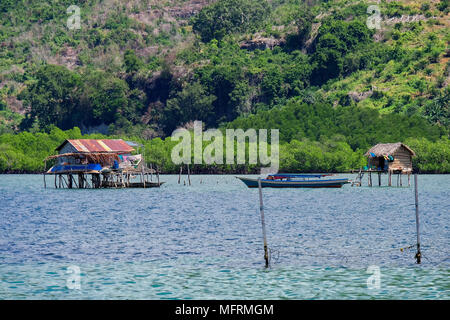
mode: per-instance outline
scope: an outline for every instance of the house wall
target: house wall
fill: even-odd
[[[79,152],[69,143],[66,143],[63,148],[62,147],[58,154],[71,153],[75,153]],[[59,164],[65,163],[69,163],[71,164],[75,162],[73,157],[62,157],[57,159]]]
[[[389,169],[394,170],[412,170],[412,157],[410,153],[406,148],[402,147],[392,155],[394,157],[394,161],[390,163],[389,168]]]

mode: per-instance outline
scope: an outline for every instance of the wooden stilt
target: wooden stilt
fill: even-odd
[[[68,176],[68,188],[71,189],[72,189],[73,185],[73,178],[72,174],[69,173]]]
[[[44,188],[46,188],[46,181],[45,177],[46,173],[46,159],[44,162],[44,169],[43,176],[44,184]]]
[[[267,244],[266,231],[265,224],[264,211],[262,195],[261,180],[260,176],[258,179],[259,198],[260,206],[260,210],[262,227],[264,246],[264,251],[265,267],[268,268],[269,266],[268,249]]]
[[[392,172],[393,171],[389,170],[388,175],[388,186],[391,187],[392,185]]]
[[[180,184],[182,171],[182,166],[180,166],[180,170],[178,180],[178,184]]]
[[[60,177],[60,187],[64,188],[69,186],[68,185],[68,184],[64,176],[64,175],[61,174]]]
[[[379,172],[378,174],[378,178],[379,188],[381,185],[381,172]]]
[[[411,174],[412,173],[408,172],[408,187],[412,186],[411,185],[410,182],[410,178]]]
[[[418,180],[417,175],[416,173],[414,177],[415,189],[415,206],[416,220],[416,224],[417,244],[417,251],[415,256],[417,264],[420,264],[421,262],[420,240],[419,218],[419,214],[418,197]]]
[[[74,187],[79,188],[78,183],[77,185],[76,180],[73,176],[72,179],[72,183],[76,186]]]
[[[190,168],[188,163],[187,166],[188,179],[189,187],[191,185],[190,174]]]

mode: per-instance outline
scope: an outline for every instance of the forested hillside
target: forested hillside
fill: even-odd
[[[341,171],[359,167],[363,162],[362,154],[374,143],[408,141],[420,156],[415,161],[419,170],[430,172],[450,172],[450,98],[449,1],[379,1],[380,27],[369,28],[367,22],[375,13],[368,10],[371,1],[229,0],[179,0],[167,1],[145,0],[79,0],[80,28],[69,28],[68,23],[75,13],[70,0],[43,1],[3,0],[0,4],[0,172],[40,170],[42,160],[64,137],[91,133],[136,139],[149,145],[154,162],[167,171],[174,170],[169,164],[170,134],[178,127],[190,128],[194,120],[202,120],[207,128],[280,128],[282,169],[293,171]],[[28,150],[27,144],[39,143],[35,139],[46,141],[37,151]],[[223,167],[218,171],[233,171],[239,168]]]

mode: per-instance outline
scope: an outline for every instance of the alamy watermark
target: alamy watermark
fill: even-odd
[[[81,289],[81,270],[79,266],[73,265],[68,267],[66,273],[70,274],[66,281],[66,285],[68,289],[72,289],[79,290]]]
[[[193,151],[191,134],[186,128],[178,129],[173,132],[171,137],[172,141],[180,141],[172,150],[171,157],[173,164],[191,164],[193,158],[194,164],[224,164],[224,137],[226,149],[225,163],[230,165],[237,164],[246,164],[246,149],[248,149],[248,164],[253,165],[260,164],[266,166],[261,168],[261,174],[277,173],[279,168],[279,129],[270,129],[270,157],[268,153],[268,129],[262,129],[257,130],[253,129],[249,129],[245,131],[241,129],[226,129],[225,138],[221,131],[217,129],[210,129],[204,132],[203,131],[202,121],[195,121],[193,133]],[[203,141],[210,142],[203,150]]]
[[[382,23],[384,26],[388,25],[392,25],[398,23],[408,23],[425,20],[430,19],[434,19],[437,17],[427,17],[423,14],[409,15],[403,15],[399,17],[392,17],[385,19],[383,19],[379,5],[369,5],[367,9],[367,13],[370,14],[366,20],[366,24],[369,29],[374,29],[378,30],[382,29]]]
[[[380,9],[378,5],[370,5],[367,9],[367,13],[372,15],[367,18],[366,23],[367,27],[370,29],[377,29],[377,30],[381,29],[381,13]]]
[[[367,282],[367,287],[369,290],[380,289],[381,285],[381,274],[380,267],[375,265],[372,265],[368,267],[366,273],[371,273],[372,275],[368,277]]]
[[[80,29],[81,27],[81,11],[79,7],[75,5],[72,5],[67,8],[67,14],[71,14],[70,15],[67,20],[66,24],[68,29],[71,30]]]

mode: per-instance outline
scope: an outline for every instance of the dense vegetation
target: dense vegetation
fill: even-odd
[[[375,143],[403,141],[420,153],[415,161],[420,171],[449,172],[450,92],[449,85],[449,8],[447,0],[430,4],[426,1],[381,1],[380,7],[384,23],[381,30],[369,29],[366,25],[368,4],[363,1],[237,0],[197,1],[181,0],[164,3],[156,1],[118,1],[112,6],[108,1],[88,0],[81,2],[81,29],[68,30],[66,22],[71,1],[59,0],[51,2],[22,0],[0,2],[0,172],[40,170],[43,159],[66,137],[77,137],[91,133],[100,133],[104,136],[129,137],[149,145],[150,159],[166,171],[174,170],[169,160],[171,142],[167,137],[178,127],[190,127],[193,120],[202,120],[208,128],[280,128],[282,169],[286,171],[342,171],[361,166],[365,150]],[[218,171],[245,170],[241,168],[217,166]],[[405,22],[400,20],[401,15],[415,18]]]
[[[343,135],[336,135],[331,138],[323,136],[318,140],[306,138],[299,140],[294,139],[289,142],[280,142],[280,171],[289,172],[344,172],[366,165],[366,160],[363,156],[366,150],[359,149],[353,150]],[[54,127],[47,133],[39,132],[34,134],[25,131],[18,134],[5,134],[0,136],[0,172],[41,172],[44,168],[44,160],[48,155],[53,154],[55,148],[66,139],[89,138],[108,138],[100,134],[82,135],[80,129],[76,128],[64,131]],[[431,142],[425,138],[409,138],[403,141],[414,149],[417,155],[413,160],[414,167],[420,172],[436,173],[441,172],[450,172],[450,147],[447,137]],[[157,168],[160,172],[175,173],[179,172],[179,166],[174,165],[171,159],[171,150],[178,142],[171,141],[170,137],[165,139],[157,138],[146,140],[139,137],[128,137],[145,145],[147,161]],[[249,172],[257,173],[261,165],[235,165],[219,164],[214,166],[203,164],[190,166],[194,172],[201,173]],[[203,142],[203,151],[209,143]],[[47,163],[47,170],[51,164]]]

